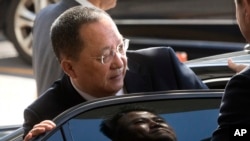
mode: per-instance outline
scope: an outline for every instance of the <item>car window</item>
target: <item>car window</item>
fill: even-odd
[[[139,105],[152,108],[158,112],[174,129],[177,135],[179,141],[184,141],[188,140],[197,141],[208,139],[212,134],[217,125],[216,121],[218,114],[218,109],[220,102],[220,98],[196,98],[192,99],[160,100],[146,102],[126,103],[129,105]],[[116,112],[119,107],[126,105],[127,104],[116,104],[111,106],[107,106],[84,112],[72,118],[66,122],[52,135],[49,139],[50,141],[61,140],[63,139],[69,141],[81,141],[85,139],[88,141],[109,141],[109,139],[102,134],[99,130],[100,124],[104,117],[105,117]]]

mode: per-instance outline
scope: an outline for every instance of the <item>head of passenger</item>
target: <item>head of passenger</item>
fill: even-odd
[[[114,95],[116,93],[123,87],[123,80],[125,76],[127,65],[126,51],[128,47],[128,39],[125,39],[119,32],[116,25],[109,15],[103,10],[96,8],[89,8],[80,6],[76,6],[66,11],[56,19],[51,28],[51,38],[54,51],[64,71],[70,78],[72,82],[76,87],[78,89],[95,97],[102,97]]]
[[[247,41],[250,42],[250,1],[248,0],[235,0],[236,13],[236,17],[239,27],[241,31],[241,32]]]
[[[104,134],[105,135],[113,141],[176,141],[177,139],[174,131],[168,124],[164,119],[154,112],[148,109],[140,107],[128,107],[130,108],[125,108],[110,118],[104,120],[101,124],[101,129],[100,129]]]

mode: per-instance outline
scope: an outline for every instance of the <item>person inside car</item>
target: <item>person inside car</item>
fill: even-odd
[[[247,134],[245,139],[244,136],[237,136],[240,134],[235,136],[236,129],[250,129],[250,116],[249,112],[250,98],[250,86],[249,88],[250,80],[250,66],[243,66],[243,68],[239,69],[237,74],[233,76],[226,86],[224,94],[222,98],[218,120],[218,127],[213,133],[212,137],[212,141],[219,141],[242,140],[250,140],[249,131]],[[237,21],[240,29],[243,35],[248,42],[250,42],[250,0],[235,0],[236,14]],[[235,65],[232,61],[228,63],[233,63],[232,66]],[[240,64],[236,64],[236,67],[239,65]]]
[[[101,126],[100,124],[100,129],[102,133],[113,141],[177,141],[177,138],[175,133],[172,127],[166,122],[164,118],[160,117],[157,113],[150,109],[142,107],[134,106],[126,106],[121,108],[119,112],[118,112],[112,116],[102,121]]]
[[[104,11],[100,9],[80,6],[76,6],[68,10],[58,17],[51,27],[51,38],[54,51],[61,66],[65,73],[61,80],[57,81],[43,94],[24,110],[24,130],[25,140],[28,140],[34,136],[38,135],[54,128],[55,126],[51,120],[64,111],[80,103],[97,98],[103,97],[120,95],[132,93],[185,89],[207,89],[207,86],[196,76],[192,70],[178,60],[173,50],[168,47],[156,47],[133,51],[127,51],[129,40],[124,37],[120,34],[116,25],[110,16]]]
[[[50,28],[54,20],[62,13],[66,10],[74,6],[80,5],[88,7],[96,7],[100,8],[104,10],[108,10],[115,7],[117,0],[62,0],[55,4],[50,5],[40,11],[36,17],[32,33],[33,38],[32,43],[32,48],[33,54],[32,63],[34,75],[37,91],[38,97],[53,84],[53,82],[62,77],[64,73],[60,66],[59,62],[58,62],[54,53],[50,37]]]

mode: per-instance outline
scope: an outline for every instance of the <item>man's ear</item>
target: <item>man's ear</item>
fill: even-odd
[[[65,74],[66,74],[72,78],[75,78],[76,76],[76,74],[73,66],[73,62],[71,60],[67,59],[63,59],[61,62],[61,66]]]

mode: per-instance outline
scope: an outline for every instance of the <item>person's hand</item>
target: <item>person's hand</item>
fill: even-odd
[[[247,66],[248,65],[241,64],[237,64],[233,62],[231,58],[229,58],[228,61],[228,67],[235,72],[238,73],[245,69]]]
[[[51,130],[55,128],[56,126],[56,125],[53,121],[49,120],[45,120],[35,125],[34,126],[32,129],[33,130],[30,130],[28,134],[25,136],[24,141],[28,141],[32,139],[32,138],[37,136],[41,134]]]

